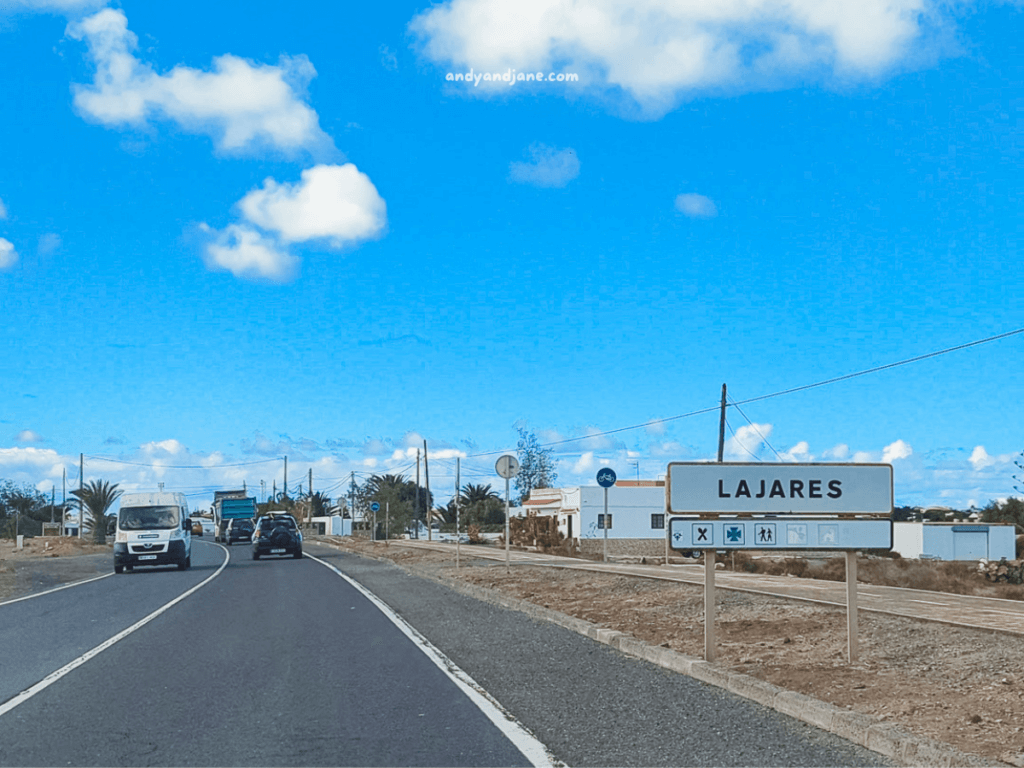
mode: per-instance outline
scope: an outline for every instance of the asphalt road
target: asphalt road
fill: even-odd
[[[224,570],[225,549],[196,541],[192,570],[142,569],[0,607],[0,761],[0,765],[524,765],[539,753],[520,750],[509,731],[511,717],[534,733],[556,759],[571,765],[886,765],[880,756],[731,694],[634,659],[561,628],[457,594],[389,565],[310,545],[307,550],[354,578],[395,610],[508,710],[502,729],[372,601],[332,570],[311,558],[251,561],[247,547],[233,547]],[[16,695],[211,577],[210,581],[23,702]]]

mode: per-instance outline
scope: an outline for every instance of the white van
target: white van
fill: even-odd
[[[114,547],[114,571],[119,574],[140,565],[159,565],[176,564],[180,570],[191,568],[191,521],[185,496],[181,493],[160,492],[123,494],[120,498],[120,510],[117,517],[116,535]]]

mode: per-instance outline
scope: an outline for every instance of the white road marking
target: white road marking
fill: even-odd
[[[371,602],[439,668],[451,679],[486,716],[514,745],[534,767],[548,767],[558,765],[542,743],[538,740],[508,712],[481,686],[385,603],[362,585],[329,563],[306,552],[305,556],[328,568],[345,580]]]
[[[42,596],[48,594],[88,583],[114,575],[113,571],[102,575],[79,581],[70,583],[41,592],[32,594],[9,600],[4,602],[0,602],[0,607],[22,601]]]
[[[0,718],[59,680],[72,671],[142,627],[213,580],[223,571],[230,559],[230,554],[224,546],[216,545],[225,551],[225,559],[221,566],[209,577],[172,600],[121,632],[110,638],[27,689],[16,695],[0,706]]]

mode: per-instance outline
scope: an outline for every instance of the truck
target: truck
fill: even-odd
[[[118,574],[133,570],[135,566],[176,565],[180,571],[191,567],[191,523],[186,497],[180,493],[162,491],[154,493],[126,493],[121,496],[115,531],[114,555],[114,571]]]
[[[214,495],[213,511],[216,542],[222,542],[228,521],[232,519],[252,519],[256,517],[257,510],[255,497],[248,496],[246,491],[244,489],[231,491],[217,491]]]

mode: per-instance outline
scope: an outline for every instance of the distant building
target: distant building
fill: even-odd
[[[620,480],[608,490],[608,513],[611,525],[608,531],[609,554],[637,556],[661,556],[665,555],[666,493],[664,481],[644,480]],[[521,508],[522,512],[557,517],[559,532],[579,548],[580,554],[600,554],[604,547],[604,529],[599,526],[599,516],[604,516],[604,489],[597,485],[552,489],[533,489]]]
[[[980,559],[997,560],[1004,558],[1012,561],[1016,555],[1014,526],[1008,524],[916,522],[894,522],[893,527],[893,550],[906,558],[919,558],[952,561],[975,561]]]

